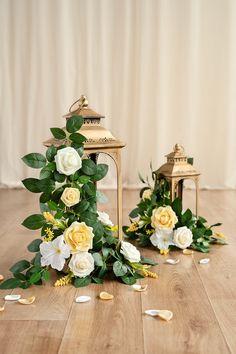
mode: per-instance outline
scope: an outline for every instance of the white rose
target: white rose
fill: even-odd
[[[142,198],[143,200],[147,199],[151,199],[152,191],[151,189],[146,189],[142,194]]]
[[[63,192],[61,199],[66,206],[69,207],[76,205],[80,200],[80,191],[76,188],[70,188],[66,187]]]
[[[72,271],[74,275],[80,277],[78,278],[82,278],[88,276],[94,269],[94,260],[91,254],[87,252],[79,252],[77,253],[72,255],[71,259],[69,263],[69,267],[71,271]]]
[[[73,174],[78,170],[81,168],[82,164],[81,158],[77,151],[74,148],[70,147],[65,147],[67,148],[60,149],[58,150],[56,155],[55,156],[56,168],[59,173],[63,174],[68,176]]]
[[[105,212],[103,212],[97,211],[98,215],[98,220],[102,222],[102,224],[106,225],[107,226],[114,226],[114,225],[110,219],[109,215]]]
[[[190,246],[193,240],[193,235],[190,229],[189,229],[185,226],[181,227],[180,227],[174,231],[174,235],[173,240],[176,246],[182,249],[184,249]]]
[[[121,249],[120,251],[128,261],[132,263],[136,263],[140,262],[141,258],[140,253],[137,248],[130,243],[128,242],[122,241],[121,244]]]

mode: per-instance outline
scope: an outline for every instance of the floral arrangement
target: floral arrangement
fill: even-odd
[[[35,254],[31,261],[21,260],[10,268],[14,276],[0,284],[0,289],[9,289],[19,287],[24,289],[33,284],[40,285],[50,277],[50,268],[58,272],[59,277],[54,286],[61,286],[72,282],[75,287],[81,287],[92,283],[102,283],[105,277],[109,274],[126,284],[131,285],[135,283],[137,279],[145,276],[156,277],[155,273],[150,272],[148,268],[155,264],[152,260],[142,257],[136,247],[125,241],[119,241],[114,235],[116,228],[111,221],[108,214],[97,211],[97,203],[100,195],[96,189],[96,182],[100,180],[106,175],[109,167],[105,164],[97,164],[83,153],[86,138],[78,132],[83,124],[83,118],[79,116],[73,116],[67,120],[66,129],[51,128],[51,133],[62,144],[58,147],[53,145],[47,148],[46,155],[32,153],[23,157],[23,161],[32,168],[41,169],[39,179],[33,178],[27,178],[22,181],[25,187],[33,193],[41,193],[40,198],[41,213],[31,215],[24,220],[22,225],[31,230],[41,229],[41,237],[34,240],[28,245],[28,250]]]
[[[182,202],[178,197],[171,203],[169,187],[167,181],[161,177],[156,175],[152,170],[153,185],[150,184],[148,178],[145,180],[139,175],[141,182],[146,185],[140,190],[140,200],[136,208],[129,213],[131,226],[124,226],[123,230],[129,239],[137,239],[141,246],[148,246],[152,245],[160,250],[160,254],[167,254],[170,249],[178,248],[183,250],[190,248],[203,252],[209,252],[211,243],[225,244],[225,236],[219,232],[213,232],[213,227],[220,226],[221,222],[213,225],[209,226],[206,219],[201,216],[196,217],[189,208],[183,212]]]

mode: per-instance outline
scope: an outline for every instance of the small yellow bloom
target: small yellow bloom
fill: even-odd
[[[55,287],[59,287],[64,286],[70,283],[71,283],[71,281],[72,275],[70,274],[67,275],[57,280],[54,284]]]
[[[156,278],[154,279],[158,278],[158,276],[155,272],[147,271],[149,270],[144,270],[142,271],[144,276],[147,277]]]
[[[160,252],[161,255],[167,255],[169,253],[169,249],[161,249]]]
[[[44,242],[48,242],[52,241],[53,237],[54,237],[54,233],[53,232],[50,228],[46,228],[45,230],[46,236],[44,238]]]
[[[215,236],[218,238],[225,239],[226,239],[226,237],[223,233],[219,232],[215,232],[214,235]]]
[[[110,230],[113,232],[117,232],[118,230],[118,226],[116,225],[112,226],[107,226],[109,229]]]
[[[146,230],[146,234],[149,235],[151,235],[156,231],[153,229],[149,230]]]
[[[127,230],[127,232],[134,232],[138,230],[138,224],[139,223],[135,222],[131,224]]]
[[[43,212],[43,215],[47,222],[49,222],[53,224],[56,222],[55,218],[53,216],[50,212]]]

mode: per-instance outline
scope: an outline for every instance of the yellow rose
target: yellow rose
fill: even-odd
[[[66,206],[69,207],[76,205],[80,200],[80,193],[79,189],[75,188],[67,188],[69,187],[65,188],[61,197],[61,199]]]
[[[156,209],[153,210],[151,220],[151,225],[153,228],[168,229],[173,229],[175,225],[178,221],[177,217],[175,213],[170,206],[166,206],[168,207],[160,207]]]
[[[76,253],[79,251],[87,251],[92,248],[93,244],[93,238],[94,236],[92,227],[88,227],[84,222],[78,223],[80,222],[75,221],[64,232],[64,239],[66,243],[70,248],[71,249],[71,253]]]
[[[142,198],[143,200],[147,199],[151,199],[152,191],[151,189],[146,189],[142,194]]]

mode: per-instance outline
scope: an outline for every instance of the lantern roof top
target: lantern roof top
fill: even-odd
[[[84,118],[84,122],[79,132],[87,138],[84,144],[85,150],[102,149],[119,148],[125,147],[125,144],[113,136],[111,132],[105,128],[101,126],[100,122],[101,118],[105,118],[104,116],[96,112],[89,107],[88,101],[86,96],[82,95],[79,99],[72,104],[70,108],[68,113],[63,118],[69,119],[71,116],[78,115],[82,116]],[[53,145],[58,146],[67,142],[64,140],[59,140],[52,138],[44,142],[44,145],[47,146]]]
[[[177,177],[190,178],[194,176],[199,176],[200,174],[193,166],[193,165],[188,162],[188,158],[186,154],[185,153],[183,146],[179,144],[175,144],[175,145],[172,152],[166,155],[167,159],[167,162],[161,166],[158,170],[155,171],[155,174],[158,174],[171,178]]]

